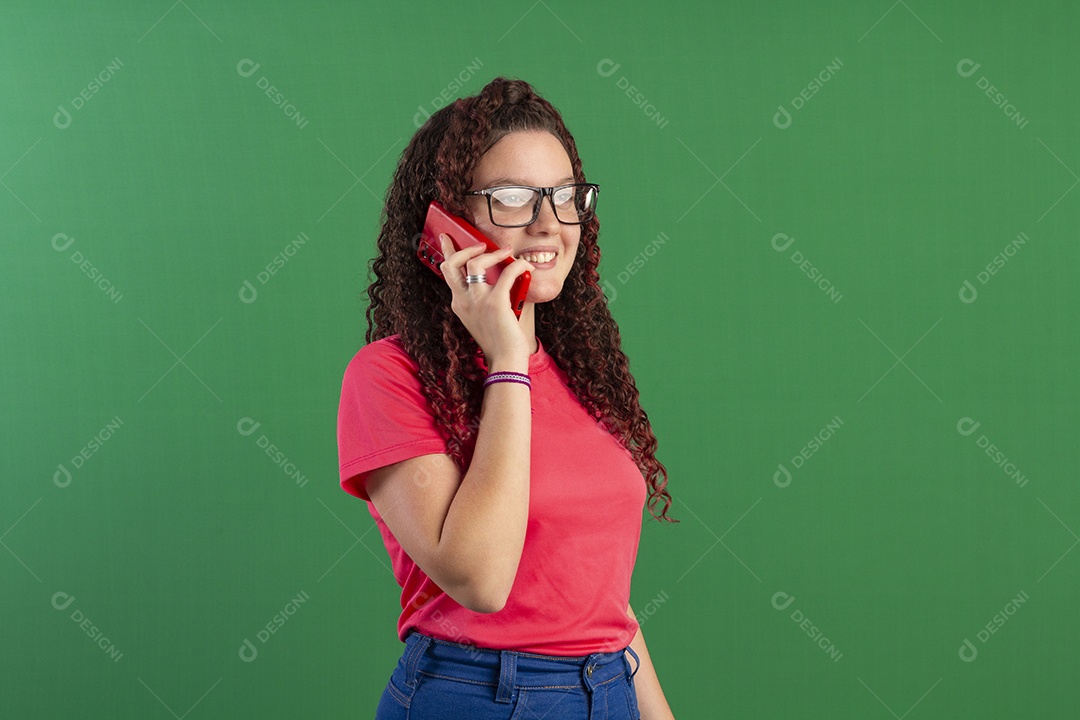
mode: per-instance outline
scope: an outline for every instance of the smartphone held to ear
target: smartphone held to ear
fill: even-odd
[[[479,244],[486,246],[485,252],[493,252],[499,250],[497,245],[464,219],[451,214],[436,201],[432,201],[429,206],[417,253],[420,260],[441,278],[442,273],[438,266],[445,260],[440,248],[439,234],[449,235],[456,251]],[[531,272],[525,271],[515,281],[510,291],[511,307],[516,317],[520,318],[531,279]],[[500,276],[502,269],[513,262],[513,258],[508,257],[485,271],[486,284],[494,285]]]

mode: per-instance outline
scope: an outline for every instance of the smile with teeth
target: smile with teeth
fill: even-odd
[[[556,252],[530,252],[528,253],[524,253],[518,256],[520,259],[524,259],[529,262],[535,264],[544,264],[553,260],[556,256]]]

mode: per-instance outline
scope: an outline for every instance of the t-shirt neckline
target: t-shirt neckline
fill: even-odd
[[[551,357],[544,348],[541,340],[538,335],[536,338],[537,346],[537,351],[529,356],[529,371],[530,375],[547,369],[551,363]]]

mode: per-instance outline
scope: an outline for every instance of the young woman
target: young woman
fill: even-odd
[[[656,442],[599,283],[596,202],[599,188],[586,182],[574,140],[556,110],[525,82],[496,78],[475,97],[460,99],[432,115],[404,150],[388,192],[369,294],[367,342],[346,368],[338,417],[341,485],[347,492],[366,500],[381,533],[403,594],[398,633],[406,648],[379,702],[377,718],[672,718],[628,597],[646,497],[651,514],[668,521],[667,471],[655,458]],[[476,226],[501,249],[485,254],[480,246],[459,251],[442,235],[442,279],[417,258],[417,242],[432,200]],[[510,287],[525,270],[532,278],[519,320],[510,306]],[[514,258],[494,284],[485,283],[487,270],[506,258]]]

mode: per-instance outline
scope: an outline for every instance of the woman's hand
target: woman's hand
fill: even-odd
[[[440,234],[439,238],[444,260],[439,266],[453,294],[451,307],[483,351],[489,367],[494,367],[497,361],[507,360],[516,363],[532,354],[532,340],[527,337],[511,307],[509,291],[517,278],[524,272],[533,269],[532,263],[519,259],[503,269],[497,282],[492,286],[485,282],[466,284],[465,274],[480,275],[511,255],[511,247],[488,253],[483,245],[475,245],[456,252],[448,236]]]

